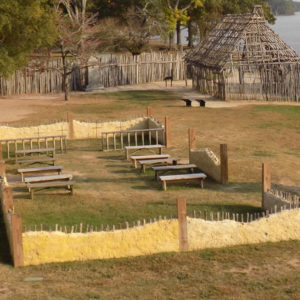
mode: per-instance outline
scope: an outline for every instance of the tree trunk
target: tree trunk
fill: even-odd
[[[176,28],[177,42],[177,46],[179,50],[182,46],[181,39],[181,25],[180,21],[177,21]]]
[[[68,76],[66,77],[65,86],[65,92],[64,90],[65,95],[64,100],[67,101],[69,100],[69,83]]]
[[[192,23],[189,19],[188,24],[188,46],[190,49],[193,45],[193,34],[192,30],[193,31],[192,27]]]
[[[172,50],[174,47],[174,33],[172,32],[173,33],[169,33],[169,50]]]
[[[63,90],[65,95],[64,96],[64,100],[67,101],[69,100],[69,86],[68,82],[67,65],[66,56],[64,55],[62,55],[63,69],[62,86],[62,90]]]

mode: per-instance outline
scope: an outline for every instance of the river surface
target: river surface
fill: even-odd
[[[300,12],[298,12],[293,15],[289,16],[277,16],[276,19],[276,23],[273,25],[269,25],[281,38],[284,41],[290,46],[299,54],[300,54]],[[186,28],[181,31],[182,43],[186,44],[187,33],[187,29]]]
[[[290,46],[299,54],[300,54],[300,12],[298,12],[294,14],[296,15],[288,16],[277,16],[276,18],[276,22],[274,25],[270,25],[270,26],[281,38],[283,40]]]

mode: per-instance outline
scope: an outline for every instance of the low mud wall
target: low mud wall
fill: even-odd
[[[104,259],[146,255],[164,252],[179,252],[179,222],[176,218],[172,220],[162,220],[154,223],[127,229],[105,232],[75,233],[65,233],[58,231],[48,232],[44,231],[36,232],[26,232],[22,234],[23,242],[24,265],[36,265],[45,263],[81,260]],[[297,208],[266,216],[251,222],[239,222],[232,220],[210,221],[194,218],[187,218],[187,230],[188,250],[195,250],[209,248],[217,248],[238,245],[291,240],[300,240],[300,210]]]
[[[54,136],[55,135],[65,135],[69,138],[79,139],[90,138],[97,138],[101,137],[101,132],[112,131],[124,130],[133,129],[143,129],[147,128],[148,124],[148,118],[144,117],[140,117],[129,120],[118,121],[100,122],[92,122],[84,121],[70,120],[70,122],[58,122],[51,124],[42,125],[36,126],[22,127],[0,126],[0,140],[16,139],[20,138],[31,137]]]
[[[204,148],[200,149],[190,150],[190,163],[195,164],[196,164],[199,169],[210,177],[214,179],[215,181],[220,182],[221,180],[221,167],[219,158],[209,149],[207,148]]]
[[[29,232],[23,233],[24,265],[34,265],[44,263],[83,260],[115,258],[146,255],[162,252],[178,251],[178,224],[177,220],[163,220],[158,222],[128,229],[105,232],[75,233],[49,232]]]

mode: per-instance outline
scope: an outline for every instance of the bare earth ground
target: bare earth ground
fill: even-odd
[[[197,147],[208,147],[218,153],[220,143],[228,143],[229,157],[230,183],[225,187],[208,180],[202,191],[197,184],[170,185],[167,192],[162,192],[159,183],[155,182],[151,171],[141,175],[123,159],[122,152],[100,152],[100,141],[71,141],[67,155],[59,156],[58,164],[64,164],[65,173],[73,173],[76,184],[74,197],[55,191],[37,194],[34,200],[30,200],[25,187],[14,187],[15,210],[22,215],[23,223],[28,226],[42,223],[48,225],[59,224],[68,226],[82,222],[90,224],[116,224],[164,215],[176,214],[175,200],[179,197],[187,197],[189,210],[210,209],[236,212],[259,211],[260,201],[261,161],[271,162],[273,182],[295,186],[300,186],[300,121],[299,106],[272,103],[208,101],[207,108],[186,108],[180,98],[187,96],[199,96],[189,87],[185,89],[184,82],[175,82],[173,87],[165,88],[164,83],[107,89],[97,94],[74,93],[69,102],[64,102],[62,95],[18,97],[0,100],[0,122],[7,122],[16,126],[45,123],[66,117],[66,112],[71,111],[77,119],[114,120],[127,119],[144,113],[149,104],[153,109],[153,115],[163,122],[165,115],[170,116],[172,127],[172,144],[167,153],[188,160],[187,128],[196,128]],[[189,299],[300,299],[299,277],[300,265],[300,242],[292,242],[236,247],[223,249],[199,251],[183,254],[165,254],[129,259],[58,264],[23,268],[16,270],[7,265],[7,246],[2,238],[0,249],[0,299],[179,299],[183,297]],[[18,179],[15,164],[8,164],[8,173],[12,181]],[[43,276],[43,281],[23,281],[33,276]]]

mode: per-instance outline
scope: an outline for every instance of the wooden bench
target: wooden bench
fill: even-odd
[[[189,170],[192,174],[194,171],[194,170],[197,166],[194,164],[176,164],[178,165],[160,166],[155,166],[151,168],[155,171],[155,179],[158,180],[158,176],[159,172],[165,173],[171,171],[185,170]]]
[[[27,183],[35,183],[44,182],[61,181],[67,181],[72,179],[72,175],[70,174],[59,174],[61,175],[56,175],[42,176],[30,177],[26,177],[25,176],[24,181],[27,185]]]
[[[32,163],[52,162],[54,166],[55,158],[55,148],[41,148],[40,149],[36,149],[16,150],[15,153],[15,162],[18,163],[29,163],[34,164]],[[38,157],[33,158],[33,154],[38,155]],[[40,157],[41,153],[42,154],[47,157]],[[19,155],[22,155],[22,158],[19,158]],[[30,154],[30,160],[29,157],[28,157]]]
[[[165,159],[170,157],[170,155],[168,154],[161,154],[157,155],[151,155],[135,156],[131,156],[130,158],[132,161],[134,167],[137,168],[137,162],[141,160],[146,160],[161,159]]]
[[[168,190],[167,189],[167,182],[172,181],[177,181],[196,180],[200,180],[201,184],[201,188],[203,188],[203,181],[207,176],[203,173],[196,173],[192,174],[187,174],[175,175],[171,175],[161,176],[159,177],[162,182],[162,186],[164,191]]]
[[[71,195],[73,194],[73,185],[76,183],[73,181],[54,181],[52,182],[33,183],[27,184],[27,186],[30,191],[30,195],[31,199],[33,199],[35,190],[40,190],[52,188],[64,188],[68,190],[69,190]]]
[[[177,165],[177,162],[181,159],[177,158],[167,158],[165,159],[159,159],[147,160],[139,161],[139,163],[141,166],[141,171],[144,172],[145,172],[147,166],[160,165]]]
[[[55,163],[56,158],[55,160],[55,158],[48,157],[46,158],[41,158],[31,159],[27,159],[17,160],[16,163],[20,163],[18,164],[25,163],[31,164],[40,163],[49,163],[47,164],[51,163],[54,167]]]
[[[202,99],[194,99],[182,98],[181,100],[185,102],[186,103],[186,107],[205,107],[206,101]]]
[[[158,150],[158,154],[162,154],[162,148],[166,147],[160,144],[155,144],[157,145],[148,145],[132,146],[128,146],[124,147],[125,155],[126,159],[129,160],[129,150],[136,150],[132,153],[135,153],[140,150],[153,150],[157,149]]]
[[[63,167],[64,166],[47,166],[47,167],[29,168],[18,169],[18,173],[20,173],[21,174],[22,182],[24,181],[24,175],[29,174],[49,173],[56,172],[59,174],[61,174]]]

